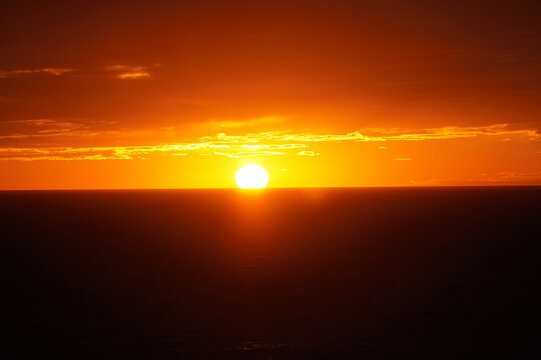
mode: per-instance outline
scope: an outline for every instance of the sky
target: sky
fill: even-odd
[[[541,1],[424,1],[383,0],[373,1],[98,1],[72,1],[21,1],[4,4],[0,16],[0,189],[182,188],[235,187],[234,174],[243,164],[258,164],[268,169],[270,187],[519,185],[541,184]]]

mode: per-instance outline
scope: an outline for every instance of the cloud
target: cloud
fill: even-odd
[[[413,141],[440,140],[464,138],[469,138],[481,136],[505,136],[516,135],[523,136],[531,140],[537,140],[541,139],[541,135],[534,129],[514,129],[508,124],[493,124],[493,125],[474,127],[444,127],[438,128],[416,129],[411,130],[398,128],[390,129],[383,129],[373,128],[363,130],[367,133],[370,140],[366,141]]]
[[[208,143],[183,143],[179,144],[148,146],[127,146],[105,147],[87,147],[83,148],[61,147],[27,148],[0,148],[0,160],[21,160],[25,161],[46,160],[124,160],[147,159],[152,156],[167,155],[176,156],[199,155],[210,155],[225,156],[233,158],[239,158],[259,156],[265,156],[286,155],[289,153],[282,151],[239,151],[241,147]]]
[[[152,77],[148,70],[148,67],[141,66],[119,65],[106,66],[106,70],[112,72],[113,74],[112,76],[117,79],[127,79],[131,80],[140,79],[148,79],[152,78]]]
[[[488,174],[481,174],[481,176],[470,178],[448,178],[426,179],[419,179],[409,180],[407,184],[422,186],[445,185],[470,185],[489,184],[496,185],[500,184],[515,185],[537,185],[541,179],[541,171],[524,172],[514,171],[504,171],[502,172],[496,172]]]
[[[206,144],[180,144],[176,145],[148,146],[127,146],[105,147],[84,147],[80,148],[64,147],[23,148],[0,148],[0,160],[22,160],[26,161],[43,160],[123,160],[144,159],[149,158],[149,155],[155,153],[166,153],[174,156],[178,156],[186,151],[193,151],[197,150],[219,148],[228,146],[214,146]]]
[[[225,156],[233,158],[240,158],[251,157],[260,156],[285,155],[289,154],[287,152],[265,151],[254,151],[252,152],[215,152],[212,154],[216,155]]]
[[[305,144],[241,144],[240,147],[254,151],[254,150],[267,149],[292,149],[305,148],[309,146]]]
[[[541,135],[534,129],[513,129],[509,124],[496,124],[492,125],[475,127],[449,127],[418,129],[408,129],[394,128],[390,129],[378,128],[368,128],[344,134],[293,133],[292,131],[281,131],[254,133],[243,135],[228,135],[224,133],[220,133],[215,135],[202,137],[205,141],[220,141],[224,143],[247,143],[270,142],[299,142],[303,143],[322,142],[332,142],[336,143],[345,142],[373,142],[406,141],[446,140],[450,139],[469,138],[481,136],[507,136],[514,135],[523,136],[530,140],[541,140]]]
[[[37,74],[41,73],[44,74],[48,74],[58,76],[75,71],[77,69],[67,68],[41,68],[39,69],[21,69],[9,71],[0,71],[0,78],[6,78],[13,77],[18,75],[31,74]]]
[[[62,136],[69,136],[73,137],[78,136],[94,136],[100,133],[92,129],[88,123],[78,123],[66,121],[62,121],[51,119],[32,119],[30,120],[23,120],[5,121],[0,123],[0,139],[19,139],[46,138]],[[93,125],[98,124],[95,121]]]
[[[63,147],[8,147],[0,148],[0,160],[121,160],[146,159],[156,156],[184,156],[189,155],[222,156],[233,158],[286,155],[315,156],[320,154],[310,147],[322,142],[337,143],[385,142],[392,141],[431,141],[479,137],[480,136],[513,136],[528,140],[540,140],[540,135],[533,129],[514,129],[504,123],[480,127],[450,127],[423,129],[367,129],[345,134],[294,133],[290,131],[283,131],[252,133],[241,135],[229,135],[222,133],[202,137],[192,142],[185,142],[160,145],[129,146]],[[26,139],[65,136],[74,138],[93,136],[97,139],[105,135],[126,136],[125,132],[104,130],[98,126],[90,126],[88,122],[84,124],[46,119],[37,119],[2,122],[0,129],[0,139],[23,139],[19,141],[32,141]],[[163,132],[143,132],[145,136],[164,136]],[[399,161],[412,161],[410,158],[403,157],[393,159]],[[5,128],[11,126],[18,130],[6,133]],[[129,131],[127,136],[134,136]]]
[[[106,71],[110,72],[112,77],[118,79],[150,79],[152,76],[149,71],[149,67],[145,66],[119,65],[106,66]],[[76,71],[78,69],[70,68],[40,68],[36,69],[19,69],[7,71],[0,71],[0,78],[8,78],[30,74],[45,74],[59,76]],[[153,66],[159,66],[158,64]]]
[[[541,180],[541,171],[531,172],[506,171],[505,171],[503,172],[497,172],[489,176],[487,180],[495,182],[502,181],[536,181]]]
[[[308,151],[302,151],[298,153],[298,155],[303,156],[312,156],[312,157],[320,154],[318,153],[316,153],[313,151],[306,150]]]

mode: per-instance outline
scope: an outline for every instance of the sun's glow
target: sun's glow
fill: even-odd
[[[267,184],[269,179],[268,175],[266,171],[263,167],[253,164],[243,166],[237,171],[235,179],[237,184],[240,188],[247,189],[255,189],[264,188]]]

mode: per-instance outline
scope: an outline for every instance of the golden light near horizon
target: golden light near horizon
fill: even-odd
[[[235,179],[238,186],[243,189],[257,189],[264,188],[267,184],[269,179],[268,175],[266,171],[263,167],[253,164],[243,166],[237,171]]]

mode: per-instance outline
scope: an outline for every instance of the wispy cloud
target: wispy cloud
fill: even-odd
[[[310,150],[304,150],[306,151],[300,151],[298,154],[298,155],[303,156],[315,156],[320,154]]]
[[[405,141],[446,140],[448,139],[469,138],[480,136],[505,136],[516,135],[523,136],[530,140],[537,140],[541,139],[541,135],[534,129],[513,129],[509,124],[496,124],[492,125],[476,127],[449,127],[418,129],[408,129],[394,128],[390,129],[378,128],[368,128],[344,134],[295,133],[291,131],[280,131],[256,133],[252,133],[244,135],[228,135],[224,133],[220,133],[215,135],[202,137],[204,141],[219,141],[225,143],[234,143],[283,142],[287,141],[292,142],[312,143],[313,142],[372,142]]]
[[[215,152],[212,154],[216,155],[225,156],[233,158],[243,158],[247,157],[266,156],[281,155],[285,155],[289,154],[287,152],[267,151],[243,151],[239,152]]]
[[[0,123],[0,139],[10,139],[19,140],[39,138],[47,138],[63,136],[77,137],[78,136],[94,136],[101,133],[93,129],[86,123],[81,123],[65,121],[61,121],[52,119],[32,119],[30,120],[23,120],[5,121]]]
[[[468,178],[443,178],[421,179],[408,180],[408,185],[421,186],[446,185],[466,185],[487,184],[491,184],[495,185],[500,184],[506,184],[525,185],[538,184],[541,179],[541,172],[539,171],[526,172],[512,171],[504,171],[500,172],[496,172],[488,174],[482,174],[476,177]]]
[[[117,79],[126,79],[131,80],[144,79],[148,79],[152,78],[150,73],[148,67],[142,66],[120,65],[114,65],[106,67],[106,70],[112,72],[112,76]]]
[[[541,136],[533,129],[514,129],[504,123],[481,127],[450,127],[423,129],[367,129],[345,134],[294,133],[290,131],[283,131],[252,133],[241,135],[228,135],[224,133],[201,137],[195,141],[158,145],[131,146],[63,147],[34,147],[28,146],[0,148],[0,160],[112,160],[147,159],[156,156],[184,156],[188,155],[223,156],[234,158],[261,156],[295,155],[312,157],[320,154],[312,148],[318,143],[326,142],[336,144],[348,142],[352,143],[400,141],[436,141],[484,136],[494,137],[499,136],[518,138],[529,141],[539,140]],[[0,131],[0,139],[28,139],[42,137],[69,136],[97,136],[112,133],[121,137],[122,132],[106,131],[94,128],[89,125],[45,119],[38,119],[2,123],[28,127],[18,132],[5,134]],[[410,161],[412,158],[400,157],[395,161]]]
[[[43,160],[122,160],[145,159],[149,158],[150,154],[161,153],[175,156],[186,155],[186,151],[190,152],[221,148],[228,148],[228,146],[197,143],[198,144],[185,144],[169,145],[147,146],[127,146],[105,147],[84,147],[80,148],[66,147],[25,148],[0,148],[0,159],[5,160],[22,160],[26,161]]]
[[[7,71],[0,71],[0,78],[6,78],[13,77],[18,75],[31,74],[46,74],[58,76],[68,73],[76,71],[76,69],[68,68],[40,68],[38,69],[22,69]]]
[[[502,172],[498,172],[488,176],[488,181],[498,182],[499,181],[520,181],[541,180],[541,171],[531,172],[507,171]]]
[[[167,155],[174,156],[201,155],[209,155],[224,156],[232,158],[239,158],[261,156],[266,156],[287,155],[288,151],[252,150],[243,150],[242,146],[237,146],[209,143],[183,143],[178,144],[147,146],[124,146],[102,147],[85,147],[81,148],[67,147],[20,148],[16,147],[8,148],[0,148],[0,160],[20,160],[24,161],[47,160],[124,160],[147,159],[153,156]],[[279,145],[274,148],[280,149]]]

